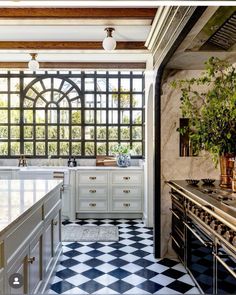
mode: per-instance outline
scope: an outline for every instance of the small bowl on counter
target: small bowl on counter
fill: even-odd
[[[205,178],[206,179],[201,179],[201,181],[202,181],[204,185],[213,185],[213,184],[215,181],[215,179]]]
[[[185,179],[186,182],[190,185],[197,185],[199,182],[199,180],[195,179]]]

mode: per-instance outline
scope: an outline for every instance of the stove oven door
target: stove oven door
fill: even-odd
[[[204,233],[194,222],[190,221],[188,223],[184,223],[186,228],[187,250],[187,268],[192,275],[195,281],[204,294],[213,294],[214,279],[213,264],[214,259],[212,254],[213,250],[212,242],[211,238]]]
[[[231,251],[225,251],[222,247],[218,249],[218,253],[216,255],[215,253],[216,263],[216,281],[217,289],[216,287],[217,292],[215,293],[220,294],[236,294],[236,256],[235,254],[230,252]]]

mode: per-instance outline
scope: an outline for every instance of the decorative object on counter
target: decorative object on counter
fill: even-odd
[[[77,162],[74,156],[73,160],[72,164],[73,162],[73,167],[77,167]]]
[[[197,185],[199,182],[199,180],[195,179],[186,179],[185,181],[190,185]]]
[[[115,157],[107,156],[96,156],[96,166],[116,166],[116,159]]]
[[[18,163],[18,167],[27,167],[27,161],[25,157],[26,156],[22,154],[21,156],[20,154],[19,162]]]
[[[195,152],[199,152],[202,150],[208,151],[212,156],[215,165],[217,165],[220,159],[221,174],[220,181],[222,187],[231,188],[232,169],[233,167],[232,159],[236,153],[236,114],[235,110],[236,100],[236,73],[235,66],[230,64],[226,61],[211,57],[206,63],[206,71],[198,78],[194,78],[182,80],[177,80],[172,82],[172,86],[180,89],[182,93],[181,104],[182,116],[189,119],[189,126],[188,130],[190,139]],[[177,130],[184,135],[186,129],[178,128]]]
[[[112,151],[116,154],[116,158],[117,164],[119,167],[127,167],[131,165],[131,155],[130,157],[131,150],[126,146],[120,145],[115,146]]]
[[[215,179],[205,178],[207,179],[201,179],[201,180],[204,184],[205,185],[212,185],[215,181]]]
[[[72,159],[70,156],[68,162],[68,167],[76,167],[77,166],[77,162],[74,156],[72,161]]]

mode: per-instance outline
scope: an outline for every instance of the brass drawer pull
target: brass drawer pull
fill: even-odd
[[[90,189],[89,192],[92,193],[96,193],[96,189]]]
[[[96,177],[94,176],[89,177],[90,180],[96,180]]]
[[[29,258],[28,259],[28,263],[33,264],[34,260],[35,262],[35,257],[31,257]]]
[[[130,203],[123,203],[123,207],[130,207]]]
[[[124,180],[130,180],[130,177],[128,176],[123,177]]]
[[[58,221],[54,221],[53,224],[55,226],[59,225],[58,224]]]
[[[130,193],[130,190],[123,190],[124,193]]]
[[[96,203],[90,203],[89,206],[92,207],[96,207]]]

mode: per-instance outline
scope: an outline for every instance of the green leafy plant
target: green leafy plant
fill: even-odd
[[[119,145],[117,145],[112,148],[112,152],[115,154],[122,154],[127,155],[131,153],[131,151],[128,146],[126,146],[118,144]]]
[[[183,117],[189,118],[189,126],[188,130],[190,139],[193,146],[194,151],[198,152],[202,150],[208,151],[212,156],[214,162],[217,166],[219,156],[234,153],[236,153],[236,70],[235,66],[230,64],[226,61],[213,57],[211,57],[205,64],[205,71],[199,78],[195,78],[182,80],[177,80],[172,83],[172,87],[180,89],[182,94],[181,99],[181,109]],[[187,131],[179,129],[179,133],[183,134]]]

